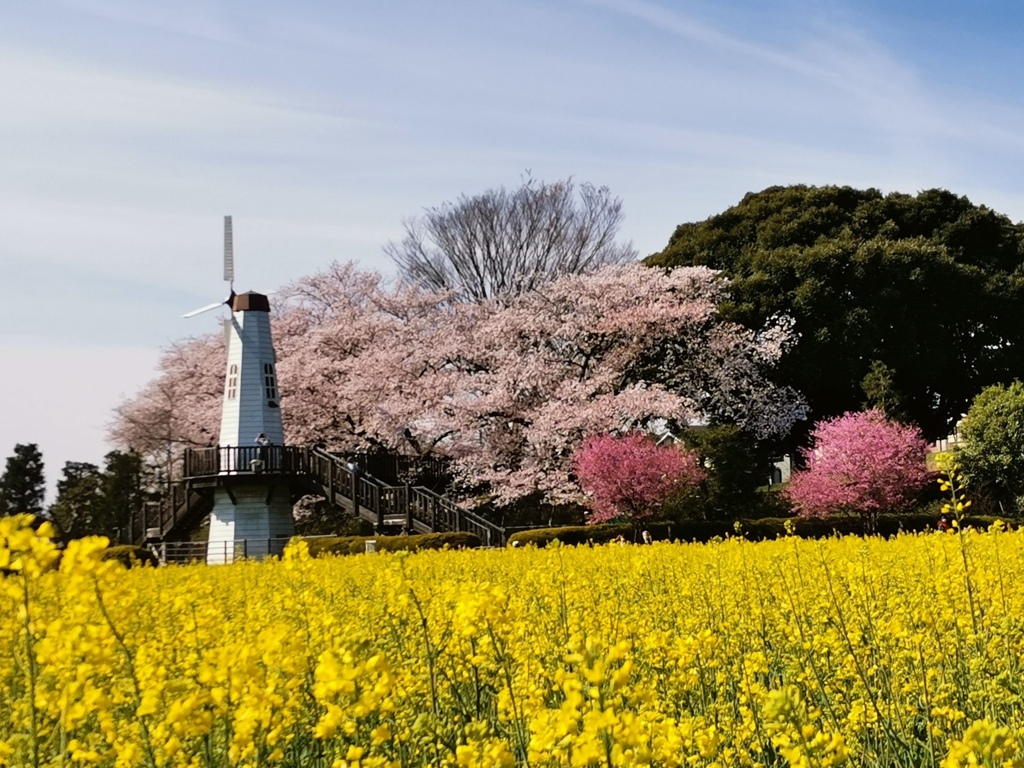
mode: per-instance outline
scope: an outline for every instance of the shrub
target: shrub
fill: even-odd
[[[399,536],[356,536],[317,538],[306,539],[310,555],[315,556],[327,554],[342,555],[358,554],[366,552],[366,542],[372,540],[376,541],[376,551],[381,552],[411,551],[449,548],[453,549],[468,548],[478,548],[483,544],[476,534],[464,532],[447,532],[417,535]]]
[[[604,543],[613,540],[619,536],[632,537],[634,528],[628,524],[599,524],[595,525],[571,526],[535,529],[518,532],[509,537],[508,546],[524,546],[532,544],[539,547],[543,547],[555,540],[568,545],[586,544],[591,542],[596,543]]]
[[[102,556],[103,560],[115,560],[127,567],[142,566],[149,565],[154,567],[159,565],[159,561],[156,555],[150,550],[144,547],[133,545],[115,545],[105,549]]]
[[[645,528],[654,540],[671,540],[701,542],[738,535],[752,541],[758,541],[792,535],[802,538],[822,538],[838,535],[866,535],[893,536],[903,532],[918,532],[936,529],[939,516],[939,506],[929,505],[909,513],[878,515],[874,521],[874,531],[870,530],[866,518],[858,515],[835,515],[824,518],[794,517],[747,519],[732,522],[709,520],[688,520],[670,523],[652,523]],[[627,524],[606,524],[602,525],[536,529],[517,533],[509,538],[509,545],[525,546],[531,544],[543,548],[556,539],[565,545],[600,544],[615,540],[620,535],[632,542],[640,542],[639,530]],[[984,516],[964,517],[963,526],[985,530],[997,520],[1008,523],[1006,519]]]
[[[963,442],[956,446],[954,453],[955,461],[960,464],[971,488],[972,499],[985,494],[984,489],[988,488],[996,503],[1004,501],[1019,512],[1024,511],[1024,463],[1020,460],[1024,452],[1024,383],[1016,381],[1007,387],[999,385],[986,388],[974,400],[959,429]]]

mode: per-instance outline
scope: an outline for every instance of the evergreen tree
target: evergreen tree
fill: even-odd
[[[65,534],[71,538],[93,535],[105,536],[115,543],[129,543],[132,521],[140,512],[146,497],[145,488],[145,468],[141,456],[134,452],[113,451],[106,455],[103,470],[91,463],[69,462],[65,464],[63,477],[58,483],[58,497],[50,509],[51,516]]]
[[[133,451],[112,451],[106,455],[102,481],[104,513],[103,517],[109,527],[103,534],[116,542],[129,543],[132,521],[141,513],[146,496],[145,489],[146,484],[144,463],[140,454]]]
[[[681,435],[682,442],[699,456],[701,466],[705,468],[707,476],[701,485],[702,516],[708,519],[723,519],[772,516],[778,512],[779,501],[774,494],[766,494],[757,490],[767,484],[771,467],[771,445],[754,437],[730,423],[682,430]],[[694,499],[686,499],[687,505],[692,507]]]
[[[42,514],[45,491],[44,462],[36,443],[15,445],[13,454],[7,458],[5,470],[0,479],[0,516],[25,513],[38,515]]]
[[[69,538],[78,538],[89,535],[105,534],[108,527],[105,517],[105,509],[103,489],[103,476],[99,468],[94,464],[83,462],[66,462],[63,471],[63,476],[57,483],[58,498],[50,508],[50,515],[62,532]]]

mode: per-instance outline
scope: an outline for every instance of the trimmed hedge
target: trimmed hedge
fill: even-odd
[[[510,536],[508,540],[508,546],[523,546],[531,544],[542,548],[552,541],[557,540],[566,545],[575,545],[592,543],[603,543],[614,540],[620,535],[631,541],[634,535],[634,528],[629,524],[599,524],[587,526],[570,526],[551,528],[544,528],[521,531]]]
[[[338,555],[360,554],[365,552],[366,541],[376,540],[376,551],[381,552],[412,551],[425,550],[473,548],[482,547],[482,542],[475,534],[463,532],[448,532],[416,535],[394,536],[349,536],[305,539],[311,556],[318,556],[327,554]]]
[[[534,529],[513,534],[508,541],[509,546],[525,546],[531,544],[542,548],[555,539],[566,545],[595,544],[610,542],[621,536],[631,542],[640,542],[640,530],[647,530],[654,540],[673,540],[703,542],[737,535],[735,521],[688,520],[675,523],[652,523],[638,528],[628,523]],[[771,539],[787,535],[786,524],[792,525],[794,535],[804,538],[820,538],[836,535],[866,535],[865,520],[854,516],[836,516],[827,518],[766,518],[751,520],[739,520],[740,535],[751,541]],[[892,536],[901,532],[913,532],[937,529],[938,514],[913,512],[913,513],[881,515],[876,522],[875,535]],[[984,516],[969,516],[962,521],[965,527],[986,529],[998,519],[1011,523],[1003,518]]]
[[[153,552],[144,547],[132,545],[115,545],[103,550],[102,560],[116,560],[126,567],[133,567],[150,565],[155,567],[159,565],[159,560]]]

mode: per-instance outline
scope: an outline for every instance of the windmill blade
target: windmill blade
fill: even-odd
[[[224,280],[233,283],[234,277],[233,233],[232,222],[232,217],[228,215],[224,217]]]
[[[224,305],[225,301],[219,301],[185,314],[181,317],[186,318],[190,318],[211,310],[218,308]]]

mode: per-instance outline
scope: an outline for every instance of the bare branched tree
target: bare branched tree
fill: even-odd
[[[618,244],[614,239],[623,218],[621,199],[612,197],[608,189],[587,184],[575,185],[571,178],[548,184],[527,175],[521,186],[511,191],[502,187],[426,210],[422,217],[404,221],[406,236],[400,243],[389,242],[384,249],[397,265],[403,280],[435,289],[452,291],[458,300],[506,299],[531,290],[559,276],[590,272],[606,265],[626,263],[637,258],[631,242]]]

